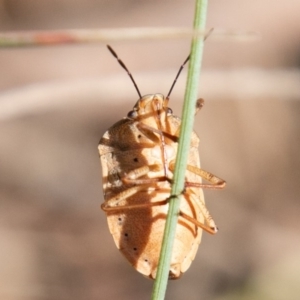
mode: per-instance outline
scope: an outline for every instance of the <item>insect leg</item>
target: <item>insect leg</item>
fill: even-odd
[[[123,201],[127,199],[137,193],[143,191],[149,191],[149,188],[155,188],[155,184],[160,181],[165,181],[169,180],[165,177],[149,178],[144,178],[138,179],[152,171],[156,172],[162,169],[160,165],[150,165],[148,166],[144,166],[133,170],[126,174],[122,179],[123,182],[127,184],[135,184],[135,186],[129,188],[123,191],[111,198],[105,201],[100,207],[105,211],[111,211],[129,209],[142,208],[146,208],[154,206],[162,205],[166,204],[169,200],[167,199],[151,203],[146,203],[126,205],[120,204]],[[162,191],[162,188],[158,188],[159,191]]]
[[[120,205],[120,201],[121,202],[125,200],[131,196],[141,191],[148,191],[149,189],[149,185],[142,185],[140,186],[136,186],[129,188],[126,190],[121,192],[115,196],[107,200],[102,204],[101,205],[101,209],[107,212],[110,211],[141,208],[148,208],[153,206],[164,205],[170,200],[168,198],[164,200],[150,203],[146,203],[127,205]]]
[[[149,133],[153,134],[153,132],[159,134],[160,136],[161,132],[165,138],[166,137],[175,142],[178,142],[178,137],[177,135],[173,135],[164,131],[162,131],[158,129],[152,127],[148,125],[142,123],[137,125],[138,129],[144,133],[146,136],[148,132]],[[154,138],[150,138],[149,136],[149,138],[155,142]],[[156,138],[157,142],[158,141],[160,140]]]
[[[206,171],[194,166],[188,165],[187,169],[191,172],[210,182],[210,184],[206,184],[193,182],[185,182],[185,188],[192,187],[201,188],[220,189],[224,188],[226,183],[225,181]],[[216,225],[208,210],[205,205],[203,200],[200,198],[197,202],[199,206],[205,220],[206,225],[180,211],[180,215],[184,218],[190,221],[197,226],[201,228],[211,234],[215,234],[218,230]],[[170,169],[173,170],[175,166],[175,162],[174,161],[170,163]]]
[[[200,98],[198,100],[197,98],[196,107],[195,115],[201,110],[204,105],[204,99]]]
[[[191,222],[198,227],[202,228],[202,229],[211,234],[213,234],[217,233],[218,229],[204,202],[202,190],[200,196],[198,194],[196,198],[193,197],[191,198],[193,202],[197,202],[194,204],[197,205],[200,210],[202,215],[204,219],[204,223],[199,221],[198,221],[196,216],[194,217],[188,215],[181,211],[180,211],[179,215],[185,219],[189,220]],[[191,190],[186,190],[182,193],[188,195],[186,196],[190,196],[192,195],[190,193],[194,194],[195,193]]]
[[[153,165],[139,167],[129,172],[122,178],[122,182],[126,184],[133,184],[138,185],[153,184],[157,182],[166,181],[171,181],[166,177],[164,176],[152,178],[141,178],[141,177],[146,175],[150,172],[157,172],[162,170],[162,166],[157,164],[153,164]]]
[[[157,115],[157,121],[158,129],[152,128],[147,125],[142,123],[136,127],[140,126],[139,127],[139,130],[143,132],[143,133],[147,135],[147,132],[152,134],[153,135],[154,135],[153,132],[157,133],[160,137],[157,142],[159,145],[161,149],[163,166],[165,178],[167,175],[167,157],[165,139],[165,135],[163,131],[162,132],[162,127],[161,122],[160,115]],[[156,135],[155,138],[157,139]]]
[[[210,182],[210,184],[197,183],[187,182],[185,184],[186,187],[196,187],[212,189],[222,189],[225,187],[226,183],[224,180],[216,176],[209,172],[194,166],[188,164],[187,169],[188,170],[193,173]]]
[[[195,110],[195,115],[201,110],[204,105],[204,99],[200,98],[198,99],[197,100]],[[174,135],[175,138],[176,136],[178,140],[180,134],[181,124],[176,131]]]
[[[207,232],[211,234],[216,234],[218,230],[218,229],[215,224],[213,220],[206,209],[206,210],[208,214],[209,219],[210,217],[210,221],[208,222],[209,226],[206,225],[200,222],[194,218],[191,217],[181,211],[179,213],[180,216],[189,221],[198,227],[199,227]]]
[[[211,189],[223,189],[227,182],[209,172],[199,168],[191,165],[187,165],[187,170],[199,176],[209,182],[211,183],[207,184],[192,182],[185,182],[185,187],[195,187]],[[174,172],[175,166],[175,161],[171,161],[169,165],[170,170]]]

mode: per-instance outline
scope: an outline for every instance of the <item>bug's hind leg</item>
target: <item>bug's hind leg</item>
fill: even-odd
[[[200,197],[197,197],[197,200],[194,200],[196,205],[197,205],[200,210],[204,220],[204,223],[197,220],[197,216],[193,217],[186,214],[182,211],[180,211],[180,216],[181,216],[186,219],[193,223],[195,225],[201,228],[207,232],[211,234],[213,234],[217,233],[218,229],[204,202],[204,196],[202,190],[200,192]],[[185,190],[183,194],[189,192]]]
[[[208,225],[204,224],[200,222],[194,218],[189,216],[181,211],[179,213],[179,217],[180,216],[185,219],[189,221],[198,227],[199,227],[207,232],[211,234],[216,234],[218,230],[218,229],[215,224],[211,216],[209,215],[204,217],[207,222],[207,219],[205,218],[209,218]],[[207,209],[206,210],[208,213]]]

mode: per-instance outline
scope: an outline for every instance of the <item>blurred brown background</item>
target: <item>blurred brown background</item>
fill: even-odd
[[[0,50],[0,246],[0,299],[10,300],[127,299],[149,299],[153,282],[144,278],[128,265],[116,248],[107,228],[106,219],[99,206],[102,201],[101,173],[97,149],[98,141],[108,127],[127,114],[137,100],[137,95],[131,82],[103,44],[35,48],[4,49]],[[207,205],[220,229],[219,233],[213,237],[205,233],[194,263],[181,279],[169,283],[166,299],[265,299],[299,299],[300,289],[299,187],[300,167],[299,151],[300,103],[300,24],[299,19],[300,1],[261,1],[214,1],[210,0],[206,27],[259,32],[263,38],[259,41],[235,41],[225,36],[220,41],[210,37],[206,43],[199,93],[207,102],[197,117],[195,128],[201,139],[200,153],[203,167],[228,181],[224,191],[205,191]],[[194,1],[94,1],[90,0],[30,1],[0,1],[0,31],[142,27],[149,26],[188,27],[192,25]],[[180,65],[188,54],[190,43],[188,39],[117,42],[111,44],[134,75],[142,94],[160,92],[166,94]],[[176,114],[180,115],[186,75],[184,71],[173,92],[170,105]]]

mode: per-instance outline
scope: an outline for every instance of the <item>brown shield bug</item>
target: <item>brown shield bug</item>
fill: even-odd
[[[172,111],[168,106],[169,96],[180,73],[189,58],[189,56],[180,68],[166,98],[161,94],[154,94],[142,96],[131,74],[112,48],[108,46],[109,50],[129,75],[139,95],[139,99],[127,116],[115,124],[105,132],[98,146],[102,168],[104,197],[105,201],[101,206],[107,216],[109,229],[118,248],[137,271],[150,278],[154,279],[156,275],[165,223],[170,195],[174,167],[177,151],[181,120],[173,115]],[[186,175],[186,181],[180,208],[180,214],[175,237],[169,274],[169,279],[176,279],[189,268],[195,256],[201,240],[202,229],[212,234],[217,233],[217,228],[205,205],[202,188],[222,189],[225,185],[225,181],[200,168],[199,149],[199,138],[193,131]],[[201,98],[197,103],[197,111],[204,105]],[[206,180],[207,184],[202,183],[202,178]]]

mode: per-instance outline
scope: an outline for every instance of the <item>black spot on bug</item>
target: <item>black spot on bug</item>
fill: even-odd
[[[135,247],[132,249],[135,251],[137,251],[137,248]]]
[[[148,259],[144,259],[145,262],[148,262]]]
[[[122,218],[119,217],[118,220],[121,221],[122,221]]]
[[[140,133],[138,136],[139,140],[142,136]]]
[[[128,233],[125,233],[124,236],[127,237],[128,237]]]
[[[133,160],[134,162],[138,162],[138,158],[134,158]]]

